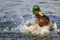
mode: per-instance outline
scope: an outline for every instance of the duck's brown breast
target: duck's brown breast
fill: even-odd
[[[46,16],[42,16],[44,17],[37,17],[36,19],[36,23],[38,23],[40,27],[42,27],[50,24],[50,21],[48,17]]]

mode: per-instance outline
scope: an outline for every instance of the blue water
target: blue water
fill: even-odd
[[[21,33],[18,33],[18,32],[22,31],[23,33],[24,29],[24,26],[23,26],[25,22],[29,21],[27,22],[33,22],[34,18],[33,14],[32,13],[32,7],[35,5],[39,5],[40,8],[42,12],[48,16],[53,20],[56,21],[57,25],[58,25],[58,29],[60,29],[60,0],[47,0],[49,1],[45,0],[0,0],[0,40],[33,40],[33,37],[30,37]],[[60,32],[58,32],[56,36],[53,37],[53,40],[59,40],[60,38]],[[9,33],[4,33],[7,32]],[[15,33],[16,31],[17,33]]]

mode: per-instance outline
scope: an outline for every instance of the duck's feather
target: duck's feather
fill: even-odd
[[[39,36],[39,32],[42,36],[43,35],[46,33],[48,33],[50,32],[48,31],[53,32],[51,31],[56,32],[57,28],[57,26],[56,22],[55,22],[51,20],[50,21],[50,25],[48,25],[42,28],[43,27],[38,27],[40,26],[36,24],[32,24],[29,26],[28,27],[25,23],[25,28],[28,32],[32,32],[31,33],[36,35],[36,32]],[[28,24],[30,24],[29,22]]]

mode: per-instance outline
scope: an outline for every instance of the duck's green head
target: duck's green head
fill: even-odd
[[[38,5],[34,5],[36,6],[33,6],[32,11],[34,15],[39,14],[40,16],[44,16],[40,9]]]

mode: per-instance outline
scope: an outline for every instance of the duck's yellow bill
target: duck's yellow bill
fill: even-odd
[[[38,13],[40,16],[44,16],[44,14],[43,13],[39,11]]]

